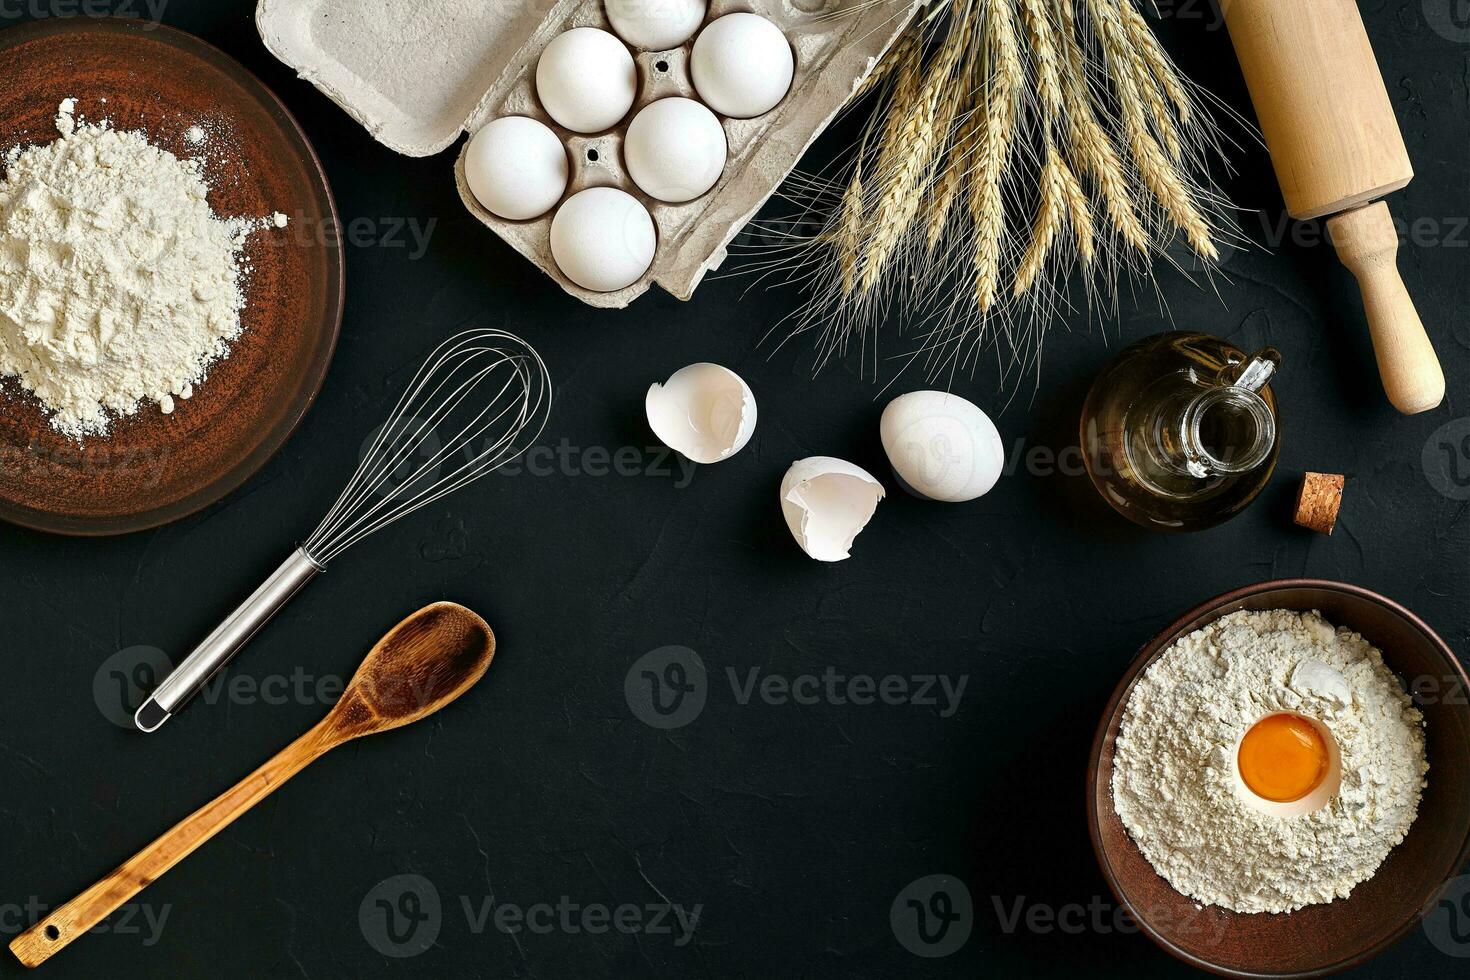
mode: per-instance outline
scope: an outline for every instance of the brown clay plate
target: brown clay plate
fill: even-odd
[[[188,515],[233,491],[278,450],[308,410],[323,382],[339,332],[343,306],[344,260],[336,236],[311,233],[336,226],[335,205],[319,161],[296,121],[266,86],[225,54],[188,34],[136,20],[49,19],[0,31],[0,148],[56,139],[54,119],[62,99],[76,97],[78,113],[92,119],[108,117],[118,129],[143,129],[153,143],[183,158],[203,155],[211,207],[221,216],[263,216],[279,210],[290,217],[288,229],[254,234],[242,260],[254,268],[245,290],[244,331],[228,359],[216,363],[203,383],[167,417],[152,402],[115,423],[111,435],[74,442],[51,429],[39,404],[12,379],[0,379],[0,518],[30,527],[67,534],[108,535],[153,527]],[[197,122],[211,134],[199,147],[189,145],[184,133]]]
[[[1178,958],[1198,968],[1233,977],[1314,977],[1356,966],[1387,948],[1416,926],[1448,881],[1458,875],[1470,856],[1470,683],[1451,649],[1432,629],[1402,606],[1366,589],[1322,580],[1280,580],[1251,586],[1220,596],[1192,610],[1144,647],[1111,697],[1094,742],[1088,776],[1088,806],[1091,837],[1103,871],[1116,896],[1150,937]],[[1114,811],[1111,792],[1113,752],[1126,701],[1139,674],[1176,639],[1227,614],[1242,609],[1319,610],[1329,622],[1358,631],[1383,652],[1386,664],[1408,685],[1424,715],[1430,773],[1418,816],[1404,841],[1393,850],[1373,878],[1357,886],[1348,899],[1306,907],[1288,915],[1240,914],[1213,907],[1197,908],[1195,902],[1174,891],[1141,854]]]

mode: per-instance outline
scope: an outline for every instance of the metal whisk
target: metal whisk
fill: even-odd
[[[537,352],[518,337],[496,329],[474,329],[449,338],[429,356],[382,427],[375,434],[347,486],[314,532],[260,587],[176,667],[135,714],[135,725],[144,732],[155,731],[209,681],[300,589],[345,550],[376,531],[466,485],[515,458],[539,438],[549,415],[553,395],[548,371]]]

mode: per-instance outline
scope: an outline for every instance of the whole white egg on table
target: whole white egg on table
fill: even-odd
[[[897,397],[885,408],[880,421],[880,439],[896,474],[908,488],[924,498],[946,502],[970,501],[990,491],[1004,472],[1005,454],[1001,436],[992,420],[977,405],[953,393],[938,391],[915,391]]]

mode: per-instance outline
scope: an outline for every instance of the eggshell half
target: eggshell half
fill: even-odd
[[[855,538],[868,523],[885,494],[882,486],[871,474],[854,464],[833,457],[811,457],[793,462],[782,481],[779,497],[786,522],[799,546],[811,557],[820,561],[835,562],[848,558]]]
[[[990,418],[978,406],[955,394],[938,391],[916,391],[896,397],[884,410],[880,424],[880,437],[893,469],[905,486],[924,498],[947,502],[960,502],[979,498],[993,488],[1004,470],[1005,452],[1000,433]]]
[[[649,425],[660,440],[695,463],[714,463],[732,456],[747,444],[756,426],[757,410],[753,392],[737,374],[717,364],[700,362],[679,369],[663,384],[653,384],[647,393],[645,406]]]

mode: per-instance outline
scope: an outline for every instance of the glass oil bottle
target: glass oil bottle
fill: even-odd
[[[1080,435],[1088,472],[1098,491],[1114,509],[1142,526],[1169,531],[1194,531],[1214,526],[1241,512],[1265,487],[1279,454],[1279,424],[1275,399],[1268,385],[1280,365],[1280,354],[1269,347],[1249,356],[1221,339],[1205,333],[1173,331],[1146,338],[1122,350],[1096,379],[1082,411]]]

